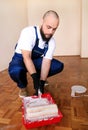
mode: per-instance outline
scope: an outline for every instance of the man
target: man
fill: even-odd
[[[53,59],[53,55],[55,48],[55,42],[53,36],[59,24],[59,18],[58,14],[54,11],[52,10],[48,10],[44,15],[41,21],[41,22],[40,26],[30,26],[23,29],[20,36],[16,46],[15,48],[15,52],[11,62],[10,61],[9,68],[9,73],[11,77],[17,84],[17,85],[20,89],[20,91],[19,96],[21,97],[28,96],[27,85],[27,72],[30,74],[33,80],[33,83],[35,91],[35,95],[38,95],[38,91],[39,89],[42,94],[44,93],[44,85],[47,79],[47,77],[54,75],[62,71],[64,66],[63,63],[55,59]]]

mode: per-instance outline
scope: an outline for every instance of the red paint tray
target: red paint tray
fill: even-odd
[[[26,99],[26,98],[23,98],[22,102],[23,100],[23,105],[22,110],[23,114],[22,119],[23,123],[27,129],[31,128],[42,127],[40,126],[50,125],[51,124],[60,122],[60,120],[61,120],[63,116],[59,109],[58,110],[58,116],[56,117],[50,118],[46,120],[35,121],[33,122],[26,120],[25,116],[26,110],[25,111],[26,107],[25,109],[25,103],[24,103]],[[46,93],[42,95],[42,98],[47,98],[48,100],[49,101],[53,104],[55,104],[55,102],[49,93]],[[30,96],[33,98],[39,98],[36,96]],[[27,97],[27,100],[29,98],[31,97]]]

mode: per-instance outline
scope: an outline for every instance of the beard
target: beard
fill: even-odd
[[[43,40],[45,41],[49,41],[52,36],[51,34],[49,38],[46,37],[42,28],[41,26],[40,30],[40,33],[42,37]]]

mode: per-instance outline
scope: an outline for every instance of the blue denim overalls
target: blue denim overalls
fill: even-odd
[[[23,88],[27,86],[27,70],[23,61],[23,59],[22,54],[15,53],[13,57],[11,62],[10,62],[8,70],[11,78],[16,82],[18,87]],[[35,66],[37,72],[40,76],[41,71],[41,67],[42,63],[43,55],[45,55],[48,49],[48,42],[46,42],[44,49],[42,49],[38,47],[39,41],[37,33],[37,29],[34,25],[36,37],[36,42],[34,47],[32,51],[32,57],[31,57]],[[49,73],[48,77],[49,76],[51,76],[56,74],[62,71],[63,69],[63,65],[64,67],[63,63],[55,59],[52,59],[51,64],[50,70]]]

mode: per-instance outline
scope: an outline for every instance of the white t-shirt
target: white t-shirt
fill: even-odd
[[[34,41],[36,41],[36,37],[35,30],[34,26],[30,26],[25,28],[21,31],[21,34],[19,38],[17,46],[15,50],[15,52],[21,54],[21,50],[25,50],[32,51],[33,47],[34,47],[36,42]],[[48,45],[48,49],[44,57],[50,59],[54,58],[53,57],[53,55],[55,48],[55,41],[53,37],[49,40]],[[38,47],[42,49],[44,48],[45,42],[44,40],[43,42],[43,40],[40,33],[39,26],[35,26],[37,27],[37,32],[39,40],[39,44]]]

